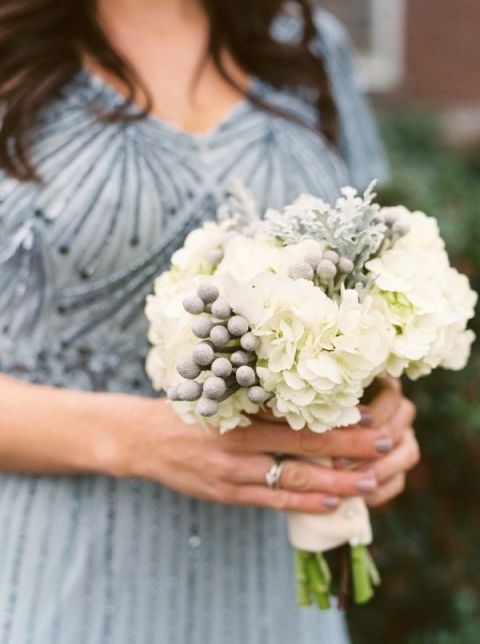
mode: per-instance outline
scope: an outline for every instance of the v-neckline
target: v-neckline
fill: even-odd
[[[191,132],[183,128],[181,125],[152,113],[147,113],[144,118],[148,122],[172,133],[195,142],[201,142],[212,138],[225,129],[241,114],[252,108],[252,104],[246,95],[234,103],[229,111],[221,118],[219,122],[204,131],[196,132]],[[124,95],[95,71],[83,66],[79,74],[84,76],[92,87],[98,88],[107,95],[111,97],[116,104],[125,103],[125,95]],[[248,87],[248,91],[258,93],[255,90],[259,84],[259,80],[255,77],[251,77]],[[140,113],[142,108],[135,103],[131,103],[131,109]]]

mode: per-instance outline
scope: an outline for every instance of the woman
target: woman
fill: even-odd
[[[0,133],[0,384],[0,620],[0,643],[65,644],[187,644],[348,641],[340,612],[296,609],[292,563],[282,511],[332,512],[344,495],[363,494],[372,507],[385,502],[403,490],[406,471],[418,460],[418,449],[412,429],[413,406],[402,397],[398,384],[388,381],[364,414],[362,425],[321,436],[252,418],[252,426],[221,437],[181,423],[163,399],[153,397],[144,372],[145,341],[144,296],[188,231],[213,215],[232,179],[241,179],[252,191],[260,207],[282,205],[303,191],[334,199],[342,183],[364,185],[384,168],[371,118],[354,82],[346,38],[328,14],[313,14],[307,2],[209,0],[87,0],[4,0],[0,9],[0,97],[3,121]],[[269,489],[264,479],[278,451],[296,455],[321,455],[359,461],[357,469],[329,470],[291,458],[285,465],[278,489]]]

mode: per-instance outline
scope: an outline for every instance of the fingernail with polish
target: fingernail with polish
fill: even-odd
[[[374,491],[377,487],[377,481],[373,478],[366,478],[364,479],[360,479],[357,483],[356,487],[358,492],[365,493],[369,493]]]
[[[384,436],[378,438],[375,442],[375,447],[378,453],[387,453],[391,451],[393,447],[393,442],[391,436]]]
[[[340,499],[339,497],[331,496],[325,496],[323,500],[323,505],[327,508],[332,509],[337,508],[340,504]]]
[[[361,418],[358,424],[363,427],[366,427],[371,425],[373,421],[373,415],[370,411],[362,409],[360,412],[361,414]]]

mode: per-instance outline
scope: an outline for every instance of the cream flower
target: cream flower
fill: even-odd
[[[275,241],[263,235],[259,234],[252,238],[238,234],[229,239],[224,258],[217,270],[216,275],[220,280],[225,280],[225,284],[229,287],[233,288],[235,284],[243,284],[257,275],[265,271],[275,271],[279,263],[278,252],[279,254],[279,248]]]
[[[248,288],[240,289],[230,295],[232,305],[249,320],[256,335],[262,339],[258,352],[259,364],[257,371],[262,385],[276,395],[269,404],[277,415],[284,415],[293,428],[299,429],[307,425],[315,432],[357,421],[359,416],[356,408],[365,387],[383,368],[394,334],[384,315],[385,307],[379,306],[370,297],[361,302],[356,291],[344,291],[340,306],[307,280],[294,280],[269,273],[262,273],[249,283]]]
[[[398,240],[391,249],[366,264],[375,282],[372,292],[373,298],[381,298],[388,309],[388,317],[395,329],[396,335],[387,364],[387,372],[398,377],[404,370],[413,379],[429,373],[438,366],[461,369],[465,365],[474,336],[472,332],[465,330],[468,320],[473,317],[477,297],[470,287],[467,278],[451,267],[435,220],[422,213],[410,213],[410,232]],[[402,209],[404,218],[408,216],[408,211]]]
[[[202,274],[207,275],[213,274],[214,267],[209,259],[209,253],[214,250],[221,249],[224,241],[232,225],[231,220],[225,220],[220,223],[209,221],[205,222],[202,227],[194,230],[186,237],[183,247],[176,251],[172,257],[172,268],[183,274],[196,275]]]
[[[260,360],[268,360],[270,369],[277,372],[290,367],[295,357],[295,353],[312,333],[316,335],[318,343],[330,346],[335,327],[337,311],[336,304],[311,282],[303,279],[296,280],[264,271],[244,285],[239,285],[229,291],[229,301],[234,310],[248,319],[254,334],[262,340],[258,354]]]
[[[195,345],[196,339],[191,330],[192,317],[184,310],[182,302],[186,294],[195,288],[195,279],[181,280],[171,271],[166,271],[155,281],[155,294],[147,296],[145,312],[150,324],[148,335],[149,340],[153,345],[148,354],[146,364],[146,370],[156,390],[166,390],[173,384],[182,380],[176,371],[176,362],[178,357],[189,352]]]

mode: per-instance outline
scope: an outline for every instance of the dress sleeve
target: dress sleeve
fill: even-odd
[[[389,179],[389,171],[385,153],[370,105],[361,84],[355,65],[349,36],[339,21],[331,14],[322,10],[317,10],[314,17],[318,37],[312,44],[313,51],[324,59],[330,79],[339,117],[341,155],[346,164],[352,184],[361,191],[374,179],[378,179],[381,184]]]

